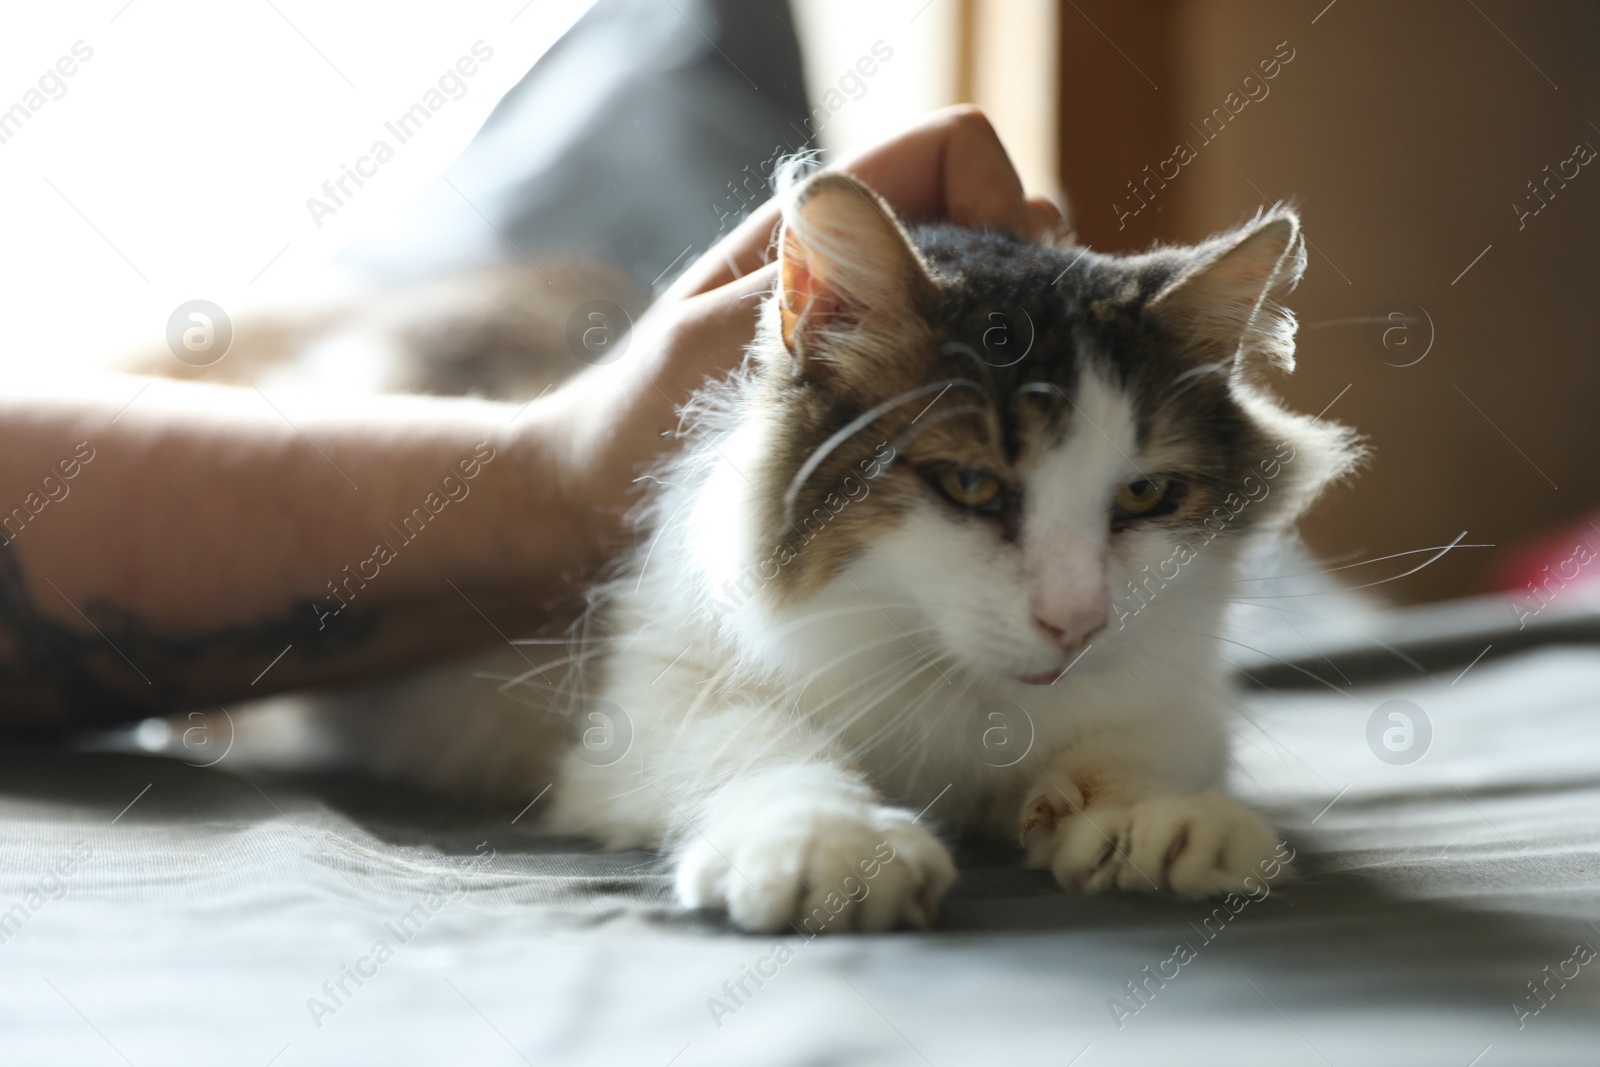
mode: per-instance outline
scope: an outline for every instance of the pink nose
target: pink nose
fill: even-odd
[[[1107,620],[1104,611],[1087,611],[1053,622],[1035,614],[1034,622],[1050,639],[1065,651],[1072,651],[1086,644],[1104,629]]]

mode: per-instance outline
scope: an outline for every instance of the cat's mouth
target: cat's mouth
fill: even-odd
[[[1083,658],[1093,646],[1093,642],[1086,642],[1072,648],[1059,664],[1047,671],[1024,675],[1015,676],[1016,680],[1027,685],[1048,687],[1055,684]]]

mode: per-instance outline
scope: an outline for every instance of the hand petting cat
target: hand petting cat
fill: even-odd
[[[571,446],[567,453],[570,514],[588,530],[570,546],[583,564],[594,565],[615,552],[623,533],[619,519],[633,499],[638,472],[674,443],[666,434],[678,426],[677,411],[702,384],[735,368],[753,336],[761,300],[776,284],[775,240],[781,205],[771,200],[686,270],[637,325],[631,349],[637,355],[588,372],[550,399]],[[938,110],[904,132],[828,168],[861,178],[909,222],[948,222],[965,227],[1000,229],[1030,240],[1048,242],[1064,234],[1063,212],[1048,199],[1028,196],[994,128],[981,110],[969,104]]]

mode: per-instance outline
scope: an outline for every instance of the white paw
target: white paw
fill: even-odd
[[[944,846],[903,811],[871,803],[796,798],[763,805],[748,812],[726,816],[687,843],[675,877],[678,894],[684,905],[699,908],[724,908],[735,925],[752,932],[794,931],[804,933],[888,930],[903,921],[923,928],[934,922],[940,900],[955,878],[955,868]]]
[[[1252,811],[1228,797],[1210,793],[1160,796],[1122,805],[1068,805],[1058,792],[1053,799],[1043,792],[1023,808],[1022,833],[1031,866],[1048,866],[1065,889],[1091,893],[1112,890],[1173,893],[1190,897],[1213,896],[1248,888],[1244,880],[1253,875],[1259,883],[1277,875],[1283,865],[1277,837]]]

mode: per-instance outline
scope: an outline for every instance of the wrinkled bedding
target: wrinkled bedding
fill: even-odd
[[[1506,1064],[1593,1064],[1600,1055],[1600,958],[1600,852],[1600,650],[1550,648],[1383,688],[1251,693],[1243,705],[1237,789],[1281,826],[1299,856],[1300,880],[1233,906],[1136,898],[1068,898],[1006,851],[963,853],[962,876],[933,932],[817,938],[744,936],[675,905],[664,866],[649,853],[601,854],[580,843],[528,833],[523,813],[464,807],[369,782],[251,776],[132,755],[8,749],[0,760],[0,1061],[8,1065],[589,1064],[690,1065],[1260,1063],[1496,1067]],[[1412,763],[1380,759],[1368,726],[1376,708],[1408,700],[1412,744],[1426,748]]]

